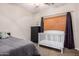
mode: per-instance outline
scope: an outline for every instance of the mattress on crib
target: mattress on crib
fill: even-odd
[[[52,41],[48,40],[42,40],[39,42],[39,45],[49,46],[48,47],[60,49],[63,48],[63,43],[59,42]]]

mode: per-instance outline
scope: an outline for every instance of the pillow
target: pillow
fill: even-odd
[[[1,39],[4,39],[9,37],[10,36],[6,33],[8,32],[0,32],[0,35]]]

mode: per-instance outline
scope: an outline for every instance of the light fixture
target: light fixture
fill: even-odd
[[[35,6],[37,8],[41,6],[51,6],[55,4],[53,3],[31,3],[31,5]]]
[[[54,3],[45,3],[43,4],[50,5],[54,5]]]
[[[43,5],[43,3],[35,3],[33,4],[35,7],[39,7]]]

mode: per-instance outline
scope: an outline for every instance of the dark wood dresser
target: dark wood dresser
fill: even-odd
[[[32,26],[31,29],[31,41],[35,43],[38,43],[38,33],[41,32],[40,29],[42,27],[38,26]]]

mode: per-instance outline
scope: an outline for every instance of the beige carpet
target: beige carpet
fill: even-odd
[[[49,48],[42,46],[38,47],[36,44],[36,46],[38,50],[42,56],[79,56],[79,51],[72,49],[64,49],[64,53],[62,55],[60,51],[61,50],[57,50],[55,49]]]

